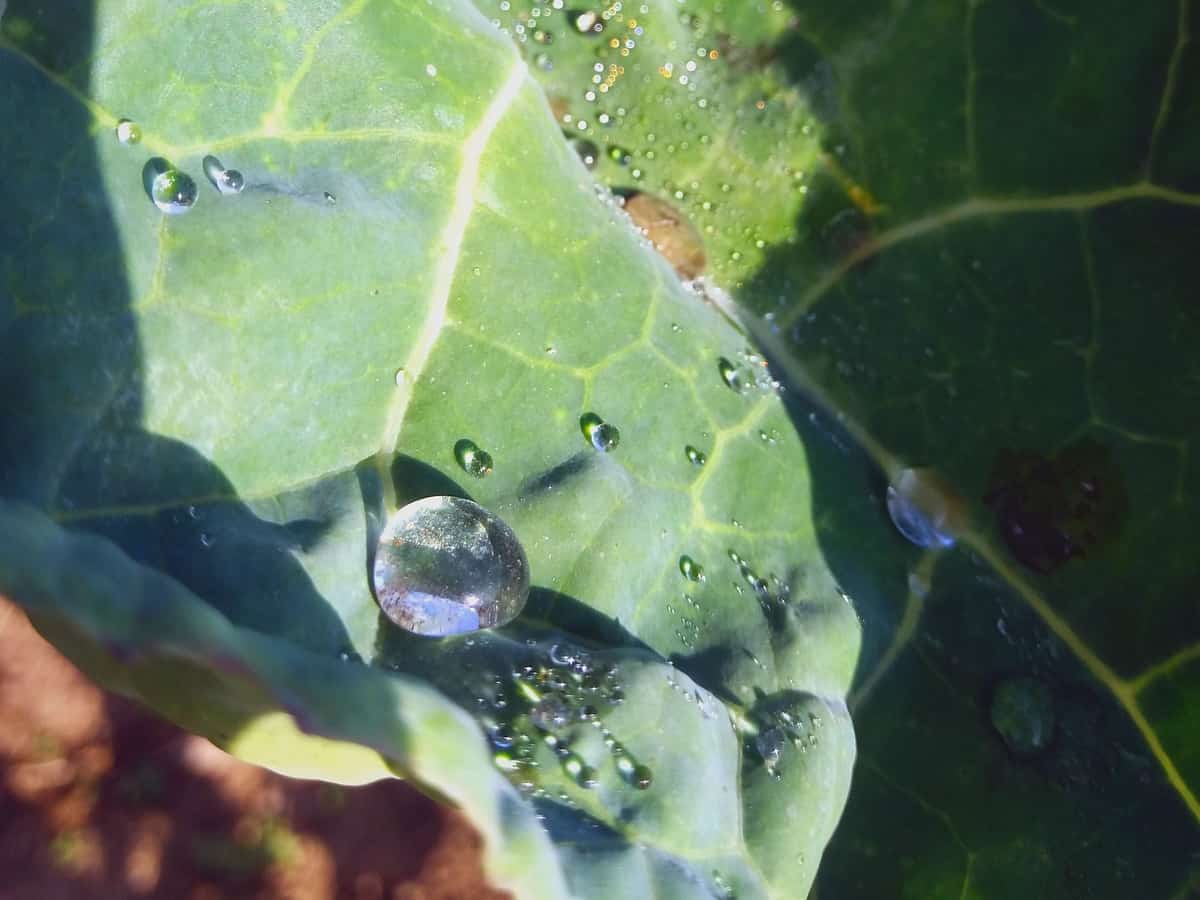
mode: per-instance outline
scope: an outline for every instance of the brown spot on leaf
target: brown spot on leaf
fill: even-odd
[[[994,510],[1002,536],[1013,555],[1026,567],[1042,573],[1052,572],[1073,558],[1086,556],[1116,537],[1128,514],[1129,503],[1122,476],[1107,446],[1085,438],[1048,457],[1031,451],[1002,450],[997,454],[984,502]]]
[[[703,242],[699,232],[686,216],[665,200],[647,193],[635,192],[626,197],[624,208],[635,224],[646,236],[658,251],[672,266],[682,279],[693,279],[703,273],[707,262]]]

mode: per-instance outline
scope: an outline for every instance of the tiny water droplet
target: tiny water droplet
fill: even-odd
[[[679,567],[681,574],[690,581],[697,582],[705,580],[705,574],[702,566],[694,561],[690,556],[684,555],[679,558]]]
[[[468,473],[477,478],[484,478],[493,471],[493,459],[487,451],[481,449],[471,440],[464,438],[455,443],[454,454],[460,466]]]
[[[390,517],[379,538],[373,570],[373,587],[381,609],[395,624],[420,635],[444,636],[500,626],[514,619],[525,605],[529,590],[529,568],[525,553],[513,531],[502,520],[475,502],[455,497],[433,496],[407,504]]]
[[[745,391],[746,387],[746,382],[738,368],[725,357],[721,357],[718,361],[718,370],[722,378],[726,385],[736,392],[741,393]]]
[[[430,77],[436,77],[438,73],[438,69],[434,64],[430,63],[425,66],[425,70],[426,74]]]
[[[623,167],[628,166],[632,160],[632,154],[626,149],[617,145],[609,146],[608,155],[612,161]]]
[[[206,532],[202,532],[200,535],[200,543],[205,548],[211,548],[215,542],[215,540],[213,536]]]
[[[995,689],[992,700],[990,714],[992,724],[1011,752],[1020,757],[1032,756],[1046,749],[1054,739],[1056,719],[1053,695],[1048,685],[1039,679],[1027,677],[1005,679]]]
[[[128,119],[122,117],[117,123],[115,130],[116,137],[121,144],[128,145],[136,144],[140,142],[142,138],[142,131],[139,125]]]
[[[888,487],[886,497],[887,509],[894,525],[903,536],[916,545],[924,548],[949,547],[955,543],[955,534],[965,518],[962,500],[929,469],[910,468],[899,471]]]
[[[328,191],[325,191],[323,194],[324,200],[330,205],[334,205],[337,203],[337,199],[335,195]]]
[[[221,194],[238,194],[244,189],[244,178],[238,170],[225,168],[215,156],[209,155],[203,158],[202,165],[206,176]]]
[[[594,413],[585,413],[580,420],[580,426],[584,435],[596,450],[603,452],[609,452],[616,448],[620,439],[620,433],[617,427],[605,422]]]
[[[196,201],[198,193],[197,187],[193,179],[185,173],[173,168],[167,167],[154,176],[151,186],[151,196],[157,208],[168,215],[176,215],[185,213],[190,210]]]
[[[689,462],[697,466],[704,466],[707,461],[706,454],[691,445],[687,445],[685,449],[685,454]]]
[[[403,385],[407,379],[407,374],[405,369],[401,367],[396,370],[394,374],[394,383],[398,386]]]

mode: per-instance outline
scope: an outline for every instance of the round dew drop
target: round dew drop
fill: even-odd
[[[185,213],[191,209],[197,199],[198,191],[194,180],[186,174],[176,169],[167,169],[155,175],[151,187],[151,196],[158,209],[167,214],[174,215]]]
[[[380,537],[373,567],[373,588],[380,607],[392,622],[416,634],[441,637],[505,625],[522,611],[529,593],[529,567],[523,548],[510,527],[479,504],[458,497],[434,496],[412,502],[391,515]]]
[[[118,122],[115,128],[115,133],[118,140],[121,144],[128,145],[139,143],[142,137],[142,132],[140,127],[134,122],[128,119],[122,118]]]

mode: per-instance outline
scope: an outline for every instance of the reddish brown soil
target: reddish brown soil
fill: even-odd
[[[430,801],[403,782],[386,781],[355,789],[285,778],[235,760],[202,739],[184,733],[132,703],[98,689],[40,637],[17,608],[0,599],[0,900],[121,900],[158,897],[173,900],[327,900],[506,900],[508,895],[488,888],[482,878],[479,837],[461,816]]]

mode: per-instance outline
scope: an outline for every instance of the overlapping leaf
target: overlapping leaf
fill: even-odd
[[[821,897],[1184,896],[1197,885],[1198,731],[1194,713],[1200,641],[1194,544],[1200,321],[1192,301],[1200,275],[1193,256],[1200,234],[1198,13],[1185,1],[1137,7],[1119,4],[948,2],[889,4],[687,4],[684,39],[655,45],[663,60],[709,45],[729,16],[760,20],[726,64],[749,63],[766,85],[791,80],[802,100],[776,133],[815,112],[821,144],[792,230],[771,230],[765,264],[743,285],[740,273],[717,272],[757,318],[750,324],[795,386],[825,410],[794,409],[827,430],[828,454],[810,453],[825,556],[864,616],[866,647],[855,694],[864,746],[849,810],[823,872]],[[966,502],[965,550],[921,556],[885,523],[883,485],[903,467],[936,467],[951,505]],[[740,187],[722,197],[722,215],[753,231],[795,203],[791,193]],[[707,121],[710,141],[752,144],[756,98]],[[638,113],[636,128],[678,146],[677,112],[660,103]],[[856,442],[865,452],[859,482],[847,481],[840,455]],[[670,190],[690,164],[659,160],[655,175]],[[702,197],[720,190],[721,160],[696,189]],[[624,74],[651,84],[655,60]],[[638,20],[667,13],[667,3],[642,5]],[[709,238],[710,249],[737,240],[737,230]],[[601,37],[629,26],[628,8]],[[571,79],[557,71],[544,76],[553,86]]]
[[[347,4],[11,3],[2,20],[0,104],[6,172],[0,216],[3,421],[0,587],[88,671],[250,759],[297,774],[360,782],[397,770],[464,807],[486,834],[489,873],[522,896],[559,896],[568,887],[579,896],[793,896],[806,890],[844,800],[854,745],[843,699],[858,652],[858,625],[816,547],[806,449],[735,328],[688,290],[596,192],[509,42],[467,5],[358,0]],[[386,511],[416,496],[468,493],[512,524],[528,552],[535,589],[525,616],[503,632],[434,643],[399,633],[380,615],[368,589],[367,568]],[[163,216],[145,184],[165,164],[191,174],[201,191],[186,215]],[[537,704],[577,676],[598,707],[566,727],[547,722]],[[498,745],[526,740],[525,799],[494,768],[484,732]],[[453,446],[466,437],[493,454],[495,473],[477,482],[456,465]],[[621,428],[620,446],[602,455],[579,432],[582,414],[596,413]],[[207,155],[243,174],[245,190],[227,197],[203,177]],[[120,117],[141,127],[138,143],[113,136]],[[681,557],[703,566],[704,579],[688,580]],[[580,760],[594,770],[595,788],[580,786]],[[725,380],[719,360],[742,368]]]

